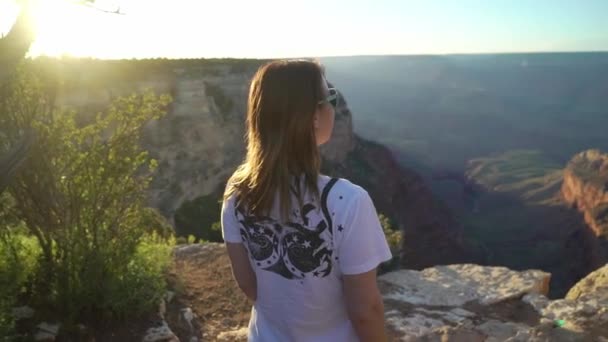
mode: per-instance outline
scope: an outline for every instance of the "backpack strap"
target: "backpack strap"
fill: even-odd
[[[327,222],[329,231],[333,235],[332,215],[330,215],[327,205],[327,199],[330,191],[338,180],[340,179],[337,178],[331,178],[329,182],[327,183],[322,192],[321,199],[321,206],[322,210]]]

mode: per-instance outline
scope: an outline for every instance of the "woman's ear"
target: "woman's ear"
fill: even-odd
[[[319,129],[319,111],[317,111],[314,113],[313,120],[313,126],[315,129]]]

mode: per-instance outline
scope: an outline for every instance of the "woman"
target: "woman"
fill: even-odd
[[[222,211],[222,232],[231,262],[234,277],[241,289],[254,304],[249,325],[249,341],[385,341],[383,306],[376,282],[376,266],[392,258],[374,206],[366,190],[343,179],[330,178],[320,174],[320,156],[318,147],[329,140],[333,127],[338,95],[335,89],[328,88],[321,66],[311,61],[273,61],[261,67],[254,76],[250,88],[246,121],[247,131],[247,155],[245,161],[235,172],[227,184]]]

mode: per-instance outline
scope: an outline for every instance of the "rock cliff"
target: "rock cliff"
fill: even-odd
[[[205,196],[219,197],[225,182],[244,156],[244,119],[249,82],[256,69],[263,61],[244,63],[216,61],[212,63],[201,61],[199,65],[193,62],[184,66],[169,62],[162,68],[155,64],[155,68],[136,79],[122,79],[119,73],[103,86],[91,85],[78,77],[85,74],[90,80],[96,77],[93,71],[106,69],[89,65],[86,73],[68,73],[77,75],[70,90],[59,91],[59,102],[81,108],[99,108],[113,97],[149,88],[162,93],[170,93],[174,100],[167,115],[160,120],[147,124],[142,143],[160,163],[149,191],[150,204],[158,209],[172,222],[176,212],[183,203]],[[438,203],[419,175],[398,165],[389,150],[380,145],[361,139],[354,133],[352,114],[343,95],[336,113],[335,127],[330,142],[321,148],[324,161],[323,171],[330,175],[344,177],[366,188],[370,193],[379,212],[391,216],[405,233],[402,259],[405,266],[418,269],[437,264],[472,261],[476,259],[461,239],[461,228],[446,209]],[[144,66],[143,62],[135,61],[133,67]]]
[[[569,163],[564,172],[564,181],[562,187],[562,194],[565,200],[572,206],[576,208],[583,213],[586,222],[596,236],[601,237],[608,238],[608,154],[603,154],[598,150],[589,150],[577,154]]]
[[[476,261],[483,259],[482,255],[462,240],[462,227],[454,219],[448,209],[436,199],[421,177],[416,172],[401,167],[386,147],[355,136],[353,150],[340,164],[330,160],[326,162],[324,169],[329,174],[346,178],[362,186],[369,191],[378,211],[394,218],[398,226],[404,233],[401,255],[401,264],[406,268],[421,269],[432,265]]]
[[[585,227],[578,233],[578,238],[584,247],[586,261],[584,266],[590,271],[597,269],[608,261],[608,155],[602,153],[598,150],[587,150],[574,156],[564,170],[564,175],[561,190],[561,196],[567,205],[578,210],[584,218]]]

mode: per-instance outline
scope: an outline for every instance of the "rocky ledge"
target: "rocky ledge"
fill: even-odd
[[[494,267],[469,264],[430,267],[422,271],[401,270],[382,275],[379,280],[385,302],[385,315],[388,328],[395,340],[408,341],[608,341],[608,265],[594,272],[573,287],[565,299],[549,300],[546,296],[551,274],[536,270],[515,271],[502,267]]]
[[[378,280],[384,300],[386,324],[392,341],[599,341],[608,342],[608,264],[592,273],[575,285],[564,299],[550,300],[546,297],[551,274],[536,270],[515,271],[504,267],[481,266],[472,264],[456,264],[445,266],[437,266],[418,271],[402,269],[381,275]],[[245,341],[250,307],[232,280],[228,259],[222,244],[197,244],[176,247],[175,256],[178,266],[174,271],[174,284],[179,282],[181,295],[176,296],[182,304],[192,308],[189,318],[194,330],[174,329],[175,335],[168,334],[169,326],[184,319],[173,319],[161,325],[165,334],[157,334],[159,340],[153,337],[155,331],[150,330],[144,341],[166,341],[168,337],[188,341],[200,339],[207,341]]]

